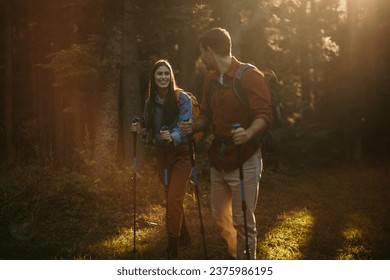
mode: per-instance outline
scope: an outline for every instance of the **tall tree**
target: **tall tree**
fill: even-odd
[[[12,5],[13,7],[13,1],[5,1],[6,3],[5,11],[6,23],[6,40],[5,63],[5,75],[4,106],[4,125],[6,141],[5,140],[6,150],[5,148],[7,164],[12,165],[15,160],[15,151],[13,135],[13,129],[14,131],[13,122],[13,63],[14,59],[13,38],[13,22],[12,20],[14,15]]]
[[[240,8],[238,4],[238,1],[234,0],[218,0],[214,2],[216,4],[215,8],[218,9],[219,7],[219,13],[221,17],[220,22],[222,26],[228,30],[231,36],[232,44],[232,51],[233,55],[239,58],[241,57],[241,25]]]
[[[313,69],[312,60],[312,51],[311,49],[315,43],[311,41],[310,34],[310,28],[313,24],[312,11],[313,5],[313,1],[302,0],[300,4],[297,15],[301,23],[298,26],[297,38],[297,42],[299,47],[299,68],[301,84],[301,91],[302,113],[303,117],[306,117],[308,113],[312,112],[312,102],[311,98],[312,94],[312,88],[311,69]]]
[[[125,159],[130,159],[130,124],[132,118],[141,116],[142,112],[142,102],[140,93],[138,53],[136,24],[137,6],[130,0],[124,0],[124,14],[122,24],[122,44],[121,67],[120,79],[121,83],[120,94],[120,144],[121,142],[119,154]]]
[[[178,28],[177,35],[178,57],[176,65],[178,66],[179,71],[177,77],[179,84],[191,91],[200,99],[200,91],[198,85],[198,75],[196,75],[196,62],[199,56],[199,48],[197,40],[197,34],[207,26],[211,20],[210,17],[211,10],[204,5],[198,4],[196,0],[181,0],[176,8],[181,10],[181,16],[177,18],[181,23],[176,27]]]
[[[119,97],[120,73],[121,49],[121,28],[123,5],[123,0],[103,0],[104,20],[102,38],[101,60],[102,66],[101,79],[101,88],[99,94],[99,101],[97,111],[96,146],[95,145],[94,157],[97,164],[97,171],[103,173],[105,168],[113,160],[115,160],[118,149],[118,143],[119,119],[118,115],[119,107],[118,103]]]

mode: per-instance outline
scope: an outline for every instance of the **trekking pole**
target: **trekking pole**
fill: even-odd
[[[137,253],[136,252],[136,194],[137,176],[136,172],[137,164],[136,152],[137,140],[137,132],[133,132],[133,182],[134,186],[133,193],[133,254]],[[133,119],[132,124],[137,123],[139,122],[139,118],[137,117]]]
[[[191,159],[192,169],[192,174],[194,182],[196,200],[197,200],[198,211],[199,215],[200,223],[200,229],[202,236],[203,246],[205,257],[205,259],[208,259],[205,238],[205,231],[204,229],[202,216],[200,198],[199,189],[197,176],[197,172],[195,164],[196,154],[196,148],[195,141],[192,133],[187,135],[189,147]],[[185,121],[189,121],[187,120],[182,120]]]
[[[245,196],[244,183],[243,167],[242,158],[242,145],[238,145],[237,148],[237,157],[239,165],[239,171],[240,183],[242,202],[242,208],[244,220],[245,238],[245,245],[247,258],[249,261],[250,257],[249,245],[248,236],[248,232],[246,216],[246,212],[247,208]],[[233,128],[236,129],[240,127],[240,124],[233,124]]]
[[[167,153],[167,144],[165,140],[164,143],[164,185],[166,193],[167,193],[168,189],[168,170]],[[169,130],[168,129],[168,127],[166,126],[164,126],[160,129],[163,131]]]
[[[163,152],[164,162],[164,185],[166,201],[166,226],[168,230],[168,168],[167,149],[167,144],[165,140],[164,142]],[[163,126],[160,130],[165,131],[169,129],[167,126]]]

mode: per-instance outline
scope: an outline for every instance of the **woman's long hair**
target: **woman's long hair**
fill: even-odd
[[[149,117],[146,121],[146,128],[153,128],[155,107],[156,107],[156,96],[158,93],[158,89],[155,82],[155,73],[160,66],[165,66],[169,69],[170,73],[170,82],[168,88],[168,92],[165,100],[163,112],[163,119],[162,121],[163,125],[171,126],[176,119],[179,111],[175,90],[177,89],[173,71],[171,66],[167,60],[158,60],[154,65],[151,72],[149,80],[148,91],[148,97],[146,101],[148,104],[147,108]]]

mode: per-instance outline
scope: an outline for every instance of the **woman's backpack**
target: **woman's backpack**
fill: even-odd
[[[200,105],[198,102],[196,97],[191,93],[187,91],[181,90],[183,89],[179,89],[175,91],[177,99],[178,102],[179,100],[180,91],[181,92],[183,92],[188,95],[191,101],[192,109],[192,114],[194,119],[196,119],[199,117],[200,111]],[[193,136],[196,144],[202,140],[204,133],[202,132],[197,132],[193,134]]]

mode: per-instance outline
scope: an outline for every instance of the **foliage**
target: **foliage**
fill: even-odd
[[[86,44],[74,44],[68,49],[64,49],[48,55],[50,62],[49,64],[42,65],[42,67],[52,69],[56,74],[56,78],[54,82],[54,86],[59,86],[64,85],[70,82],[74,79],[76,79],[81,82],[84,80],[86,84],[92,84],[97,82],[97,80],[100,66],[97,49],[98,36],[91,36]]]
[[[386,1],[350,1],[353,5],[345,6],[341,0],[258,1],[247,0],[234,2],[239,12],[240,23],[233,30],[241,50],[239,59],[253,63],[261,69],[271,69],[276,72],[282,85],[287,120],[293,131],[299,125],[316,122],[338,133],[346,150],[343,155],[363,154],[388,155],[385,147],[389,140],[387,133],[380,140],[379,145],[374,145],[381,127],[389,122],[387,85],[388,55],[388,42],[386,34],[388,19],[385,12],[390,7]],[[120,41],[130,34],[125,34],[123,13],[124,1],[116,1],[114,7],[110,1],[75,1],[63,0],[58,3],[52,3],[35,9],[27,0],[13,3],[12,10],[16,19],[27,18],[23,21],[4,17],[5,26],[13,25],[12,46],[15,50],[11,81],[0,80],[1,85],[8,83],[14,92],[12,116],[1,118],[1,135],[14,140],[18,160],[24,160],[51,150],[54,160],[68,162],[68,154],[81,147],[85,126],[89,130],[91,141],[96,142],[99,113],[99,95],[110,77],[114,76],[114,69],[130,67],[121,60],[129,54],[117,41],[115,50],[103,62],[102,49],[111,43],[110,34]],[[196,38],[207,28],[220,25],[233,29],[229,16],[231,8],[216,0],[202,1],[168,1],[158,2],[127,0],[134,15],[134,37],[137,41],[138,50],[133,49],[134,77],[140,77],[139,81],[130,81],[130,85],[140,83],[138,92],[131,92],[132,97],[144,100],[150,68],[156,58],[166,58],[171,61],[180,85],[200,96],[204,71],[199,66]],[[103,33],[108,24],[106,14],[113,13],[112,26],[109,32]],[[122,119],[130,114],[129,108],[117,106]],[[63,20],[63,26],[53,22],[57,13]],[[25,135],[21,129],[37,130],[34,124],[38,124],[39,132],[29,131]],[[121,124],[118,135],[126,135],[125,128]],[[127,93],[123,92],[115,102],[121,102]],[[25,145],[22,141],[32,141],[35,145]],[[349,143],[351,138],[362,139],[354,143]],[[118,86],[106,90],[121,90]],[[4,127],[12,127],[14,131],[9,131]],[[5,124],[11,120],[13,125]],[[35,135],[32,140],[28,135]]]
[[[101,62],[99,61],[98,50],[98,46],[99,38],[96,36],[90,36],[86,44],[74,44],[68,49],[64,49],[48,55],[51,63],[45,64],[41,64],[42,68],[54,70],[55,78],[53,85],[60,88],[62,91],[66,91],[67,97],[71,101],[69,105],[62,110],[68,113],[81,111],[86,109],[90,110],[93,108],[87,108],[91,104],[90,100],[93,99],[96,92],[101,70]],[[70,92],[69,90],[69,85],[73,86]]]
[[[3,227],[1,232],[2,240],[1,244],[2,250],[1,258],[11,259],[20,258],[20,254],[24,254],[24,258],[32,259],[51,258],[75,258],[66,254],[68,254],[80,246],[88,245],[116,232],[119,227],[130,226],[133,209],[132,190],[133,186],[131,165],[122,167],[112,164],[109,171],[102,175],[92,173],[93,167],[79,165],[72,168],[59,168],[52,164],[43,165],[38,163],[18,168],[11,172],[1,172],[0,219]],[[139,186],[138,193],[140,198],[136,205],[141,209],[146,209],[164,196],[155,189],[155,183],[150,175],[153,171],[153,166],[146,165],[137,173]],[[140,210],[139,216],[142,216],[145,210]]]

